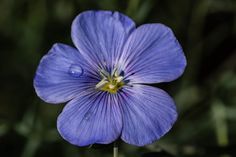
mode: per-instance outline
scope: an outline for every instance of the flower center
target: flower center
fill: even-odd
[[[125,77],[119,75],[117,71],[117,69],[116,69],[111,73],[113,74],[110,74],[107,72],[103,70],[100,71],[100,76],[101,74],[102,79],[96,86],[95,88],[100,90],[103,91],[109,92],[113,94],[118,93],[116,92],[126,84],[123,82],[123,78]]]

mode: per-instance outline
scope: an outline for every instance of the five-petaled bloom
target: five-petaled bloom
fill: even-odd
[[[183,72],[186,65],[186,60],[181,47],[170,28],[162,24],[146,24],[136,28],[135,23],[128,17],[118,12],[102,11],[85,11],[77,16],[73,22],[71,34],[73,42],[76,48],[62,44],[57,44],[53,45],[49,52],[42,58],[38,67],[34,81],[34,86],[37,94],[40,98],[49,103],[60,103],[69,102],[64,108],[57,120],[57,127],[59,132],[63,138],[73,144],[80,146],[84,146],[96,143],[105,144],[113,142],[119,137],[124,141],[130,144],[141,146],[152,143],[161,137],[170,130],[177,117],[176,107],[171,97],[164,91],[158,88],[153,87],[146,85],[153,83],[167,82],[177,79]]]

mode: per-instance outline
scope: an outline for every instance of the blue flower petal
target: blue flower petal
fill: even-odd
[[[139,27],[131,34],[126,44],[119,64],[122,66],[126,75],[129,76],[130,81],[134,83],[151,83],[168,82],[173,80],[179,77],[183,72],[185,68],[186,64],[186,59],[183,52],[181,47],[170,28],[161,24],[147,24]]]
[[[121,112],[119,106],[120,105],[115,95],[110,94],[103,92],[98,92],[92,91],[88,92],[84,91],[86,92],[80,94],[76,99],[74,99],[68,103],[59,116],[57,122],[57,127],[59,132],[63,138],[72,144],[80,146],[84,146],[96,143],[105,144],[111,143],[120,136],[121,132],[122,125],[122,121]]]
[[[125,91],[121,95],[123,102],[122,106],[123,124],[123,128],[121,138],[126,142],[134,145],[141,146],[149,144],[157,140],[169,131],[177,118],[177,114],[175,105],[171,97],[167,93],[160,89],[144,85],[134,85],[133,87],[129,87],[122,89]]]
[[[76,49],[66,45],[62,44],[55,44],[49,51],[49,53],[44,56],[41,60],[36,73],[34,80],[34,86],[37,94],[40,98],[49,103],[60,103],[68,101],[75,97],[79,93],[84,90],[88,88],[94,87],[96,83],[99,78],[99,74],[93,74],[87,70],[89,69],[84,60],[80,54]]]
[[[123,47],[124,43],[127,39],[130,33],[134,30],[135,26],[134,22],[129,18],[121,13],[108,11],[87,11],[78,15],[73,22],[71,35],[74,43],[81,53],[91,64],[95,70],[103,68],[109,71],[113,68],[122,52]]]

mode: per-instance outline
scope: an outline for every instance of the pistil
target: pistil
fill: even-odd
[[[126,84],[123,81],[124,77],[119,75],[117,71],[117,69],[115,69],[112,73],[111,75],[107,72],[103,70],[100,71],[100,76],[101,74],[102,79],[96,86],[95,88],[100,90],[103,91],[109,92],[113,94],[118,93],[116,92]]]

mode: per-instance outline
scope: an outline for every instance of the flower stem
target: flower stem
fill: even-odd
[[[113,151],[113,157],[118,157],[118,146],[116,142],[114,142]]]

